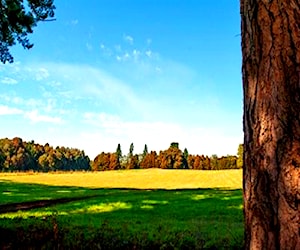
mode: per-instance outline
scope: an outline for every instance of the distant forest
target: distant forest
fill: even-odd
[[[25,142],[20,138],[16,137],[12,139],[5,138],[0,140],[0,172],[30,171],[46,172],[53,171],[77,171],[75,170],[92,171],[117,170],[124,169],[145,169],[150,168],[173,169],[219,170],[224,169],[235,169],[242,168],[243,164],[242,160],[243,150],[243,144],[238,145],[237,156],[229,155],[220,157],[213,155],[210,157],[202,155],[193,155],[189,154],[187,149],[179,150],[179,143],[172,143],[168,149],[161,151],[157,155],[156,151],[148,152],[148,148],[146,144],[142,154],[134,154],[134,144],[132,143],[127,154],[123,155],[120,144],[118,144],[115,152],[107,153],[103,152],[97,155],[94,160],[90,160],[83,150],[65,147],[58,147],[54,148],[47,143],[43,145],[38,144],[33,141]]]

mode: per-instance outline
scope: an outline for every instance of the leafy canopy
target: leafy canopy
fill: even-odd
[[[0,0],[0,59],[3,64],[7,62],[12,63],[14,59],[9,50],[9,48],[17,43],[17,42],[22,45],[24,49],[29,49],[33,47],[33,45],[26,36],[33,32],[33,27],[36,26],[39,21],[49,21],[53,20],[55,7],[53,3],[55,1],[53,0]]]

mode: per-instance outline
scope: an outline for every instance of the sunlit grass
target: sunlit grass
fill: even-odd
[[[115,249],[119,241],[122,246],[118,249],[126,248],[121,244],[128,242],[150,249],[167,246],[173,250],[175,245],[180,250],[182,245],[188,249],[216,247],[218,249],[225,249],[242,248],[243,236],[243,227],[241,177],[241,170],[210,171],[170,170],[150,169],[148,170],[118,171],[91,173],[57,173],[24,175],[20,174],[0,175],[0,204],[46,199],[81,197],[85,199],[17,212],[0,214],[0,227],[5,228],[11,232],[21,227],[27,232],[31,232],[36,226],[40,230],[53,232],[53,223],[57,224],[60,234],[60,238],[66,248],[71,248],[83,242],[93,242],[99,239],[109,245],[108,249]],[[14,240],[22,245],[21,239],[15,238]],[[113,237],[117,242],[110,242]],[[30,237],[35,235],[28,233]]]
[[[151,169],[146,169],[144,170],[126,170],[114,171],[94,172],[50,173],[43,173],[23,174],[25,173],[0,174],[0,180],[8,180],[16,182],[41,184],[59,186],[66,186],[96,188],[128,188],[151,189],[168,189],[213,188],[223,188],[238,189],[242,188],[242,170],[227,170],[211,171],[189,170],[173,170]]]

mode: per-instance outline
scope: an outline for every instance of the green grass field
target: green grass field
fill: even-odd
[[[74,249],[241,249],[243,245],[242,184],[242,170],[210,171],[172,170],[149,169],[147,170],[134,170],[88,173],[8,174],[0,174],[0,243],[0,248],[13,249],[17,248]],[[30,201],[42,201],[54,202],[38,207],[26,208]],[[20,206],[19,211],[9,211],[13,208]]]

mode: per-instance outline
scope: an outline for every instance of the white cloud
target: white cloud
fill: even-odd
[[[0,115],[15,115],[22,114],[23,112],[23,111],[17,108],[14,108],[3,105],[0,105]]]
[[[134,40],[132,36],[128,35],[124,35],[123,37],[124,41],[125,41],[131,45],[133,45]]]
[[[20,106],[24,108],[34,108],[39,107],[39,108],[43,106],[44,102],[37,99],[31,98],[25,99],[19,96],[14,96],[16,95],[11,96],[7,95],[2,95],[4,96],[0,96],[5,102],[8,102],[15,105]]]
[[[17,80],[9,77],[3,77],[5,78],[1,79],[0,83],[1,81],[2,84],[13,85],[17,84],[19,82]]]
[[[49,77],[49,73],[47,69],[45,68],[40,68],[36,70],[34,68],[35,72],[35,79],[38,81],[40,81],[48,78]]]
[[[128,44],[132,45],[129,50],[128,46],[124,45],[123,47],[119,44],[110,47],[102,43],[100,44],[100,48],[103,54],[103,56],[112,58],[119,62],[139,63],[145,63],[150,61],[148,60],[158,60],[160,55],[156,52],[155,52],[150,49],[151,39],[147,39],[146,42],[146,48],[141,49],[136,46],[132,46],[134,45],[134,38],[129,35],[123,35],[123,40]]]
[[[132,53],[133,58],[135,62],[139,61],[141,54],[142,53],[138,50],[134,49]]]
[[[121,55],[117,55],[116,57],[117,61],[122,62],[124,62],[130,60],[130,59],[132,56],[127,52],[125,52],[125,53]]]
[[[40,115],[38,110],[31,110],[33,111],[26,112],[24,115],[24,117],[28,119],[32,122],[34,123],[43,122],[49,123],[60,124],[63,122],[61,118],[59,117],[55,117],[44,115]]]
[[[152,51],[150,50],[147,50],[145,53],[150,59],[152,55]]]
[[[147,144],[149,150],[156,150],[158,154],[160,150],[164,150],[168,148],[171,142],[178,142],[181,149],[187,148],[191,154],[200,154],[209,155],[216,154],[220,156],[230,154],[236,154],[237,147],[242,138],[227,135],[226,131],[221,131],[217,128],[212,128],[184,127],[181,125],[173,123],[161,122],[125,121],[120,116],[103,113],[90,113],[84,113],[83,118],[87,126],[92,126],[89,132],[82,132],[81,135],[84,139],[81,141],[92,141],[96,143],[91,146],[87,143],[85,146],[86,152],[93,157],[101,151],[113,152],[119,142],[123,149],[123,153],[127,153],[127,149],[132,141],[135,146],[135,153],[141,153],[145,144]]]
[[[44,65],[49,71],[54,79],[59,79],[62,84],[60,91],[55,93],[56,95],[64,92],[64,100],[66,103],[68,97],[71,102],[75,104],[74,100],[82,99],[87,100],[92,100],[98,103],[104,103],[107,105],[111,105],[112,108],[134,110],[136,113],[142,106],[144,108],[143,101],[138,98],[128,84],[129,83],[124,82],[118,78],[100,69],[84,65],[58,64],[49,63]],[[59,96],[53,96],[52,94],[51,98],[59,98]]]
[[[155,61],[155,54],[149,47],[146,51],[132,48],[127,51],[121,49],[121,53],[116,53],[117,47],[111,47],[114,54],[113,60],[119,56],[119,60],[128,60],[122,66],[114,61],[109,65],[93,66],[77,64],[57,63],[39,63],[35,65],[20,65],[20,75],[26,75],[38,88],[23,95],[22,89],[15,88],[14,93],[0,94],[0,115],[15,114],[22,124],[27,127],[23,129],[24,134],[29,133],[27,128],[32,128],[31,139],[38,141],[45,135],[45,140],[53,144],[77,147],[85,150],[92,158],[102,151],[114,152],[118,143],[121,143],[123,154],[127,153],[130,143],[134,143],[136,153],[141,153],[145,143],[149,149],[157,151],[167,149],[172,141],[178,142],[182,151],[185,147],[193,154],[205,154],[210,155],[214,153],[220,155],[235,154],[238,145],[242,140],[241,133],[227,132],[226,128],[233,131],[227,124],[222,124],[222,129],[213,126],[211,117],[215,117],[214,122],[226,121],[220,117],[220,110],[209,102],[203,86],[190,88],[195,72],[189,68],[177,63],[171,62],[159,57]],[[106,51],[111,50],[103,44],[99,47]],[[143,63],[134,63],[134,55]],[[49,128],[54,129],[50,134],[44,132]],[[6,117],[7,122],[17,117]],[[11,130],[19,131],[13,125]],[[37,83],[37,79],[45,79]],[[190,92],[195,93],[191,97]],[[225,119],[230,120],[229,115]]]
[[[102,43],[100,44],[100,48],[102,52],[105,57],[111,57],[113,54],[112,49],[109,48]]]

